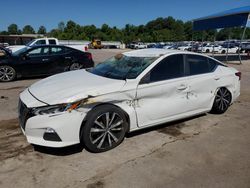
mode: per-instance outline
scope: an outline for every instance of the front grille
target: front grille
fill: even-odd
[[[31,113],[30,112],[31,110],[19,99],[18,109],[19,117],[19,121],[20,125],[23,129],[24,131],[25,129],[25,127],[27,119],[31,117]]]

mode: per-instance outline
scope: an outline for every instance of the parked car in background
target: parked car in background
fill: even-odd
[[[235,46],[229,46],[227,49],[227,46],[225,46],[221,48],[219,52],[219,53],[224,54],[228,52],[229,53],[238,53],[239,47]]]
[[[241,48],[243,52],[244,50],[246,53],[250,52],[250,42],[242,42]]]
[[[50,147],[62,147],[82,143],[87,150],[94,152],[103,152],[118,146],[123,140],[126,133],[145,128],[211,111],[219,114],[224,113],[240,94],[240,85],[241,73],[235,69],[227,66],[216,60],[207,56],[189,52],[160,49],[143,49],[123,53],[115,56],[98,65],[92,69],[73,71],[56,75],[37,82],[21,93],[19,103],[19,115],[20,125],[29,143]]]
[[[191,51],[192,47],[192,45],[190,44],[184,44],[186,45],[182,45],[176,48],[179,50],[186,51]]]
[[[20,77],[29,77],[46,75],[51,75],[62,72],[66,71],[92,67],[94,66],[94,62],[93,62],[91,53],[85,52],[80,51],[69,47],[57,45],[40,45],[42,46],[26,47],[21,49],[13,53],[7,53],[5,58],[0,59],[0,81],[5,82],[12,81]]]
[[[208,45],[201,47],[199,47],[199,51],[203,52],[204,53],[210,53],[214,52],[215,53],[219,53],[221,51],[222,47],[223,46],[217,45],[208,44]]]
[[[25,47],[30,47],[44,45],[60,45],[59,41],[57,40],[59,39],[53,38],[37,38],[39,39],[35,39],[31,41],[25,45],[20,45],[8,46],[8,47],[13,53]],[[88,50],[88,46],[86,45],[64,45],[81,51],[86,51]]]
[[[129,48],[134,49],[142,49],[147,48],[147,45],[141,42],[132,42],[131,44],[130,42]]]

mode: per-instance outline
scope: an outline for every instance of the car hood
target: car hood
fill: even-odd
[[[29,92],[37,99],[41,101],[50,105],[57,104],[65,103],[69,103],[86,98],[90,96],[96,96],[118,91],[124,86],[125,82],[124,80],[111,79],[103,77],[90,73],[85,70],[78,70],[76,71],[72,71],[55,75],[39,81],[28,88]]]

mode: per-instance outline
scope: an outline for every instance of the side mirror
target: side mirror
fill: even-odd
[[[139,85],[145,84],[149,84],[150,82],[150,73],[147,74],[140,80]]]

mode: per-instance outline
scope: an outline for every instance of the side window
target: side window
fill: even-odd
[[[47,47],[44,48],[40,47],[41,48],[36,48],[32,50],[27,53],[30,57],[35,57],[44,55],[48,55],[49,51],[49,48]]]
[[[175,55],[172,55],[167,57],[160,62],[154,67],[150,73],[150,82],[155,82],[169,79],[178,78],[184,76],[184,66],[183,55],[179,54]]]
[[[54,55],[63,54],[64,50],[63,52],[63,48],[59,47],[51,47],[51,54]]]
[[[49,44],[56,44],[56,41],[54,39],[50,39],[49,42]]]
[[[39,40],[34,44],[37,45],[45,45],[46,43],[46,41],[44,40]]]
[[[195,75],[200,74],[207,73],[211,72],[210,63],[208,62],[208,58],[202,56],[196,55],[187,55],[187,68],[189,71],[189,75]]]
[[[217,65],[218,63],[218,62],[210,58],[208,58],[209,63],[209,67],[210,71],[213,71]]]
[[[69,53],[73,52],[73,49],[65,47],[64,51],[65,49],[65,53]]]

